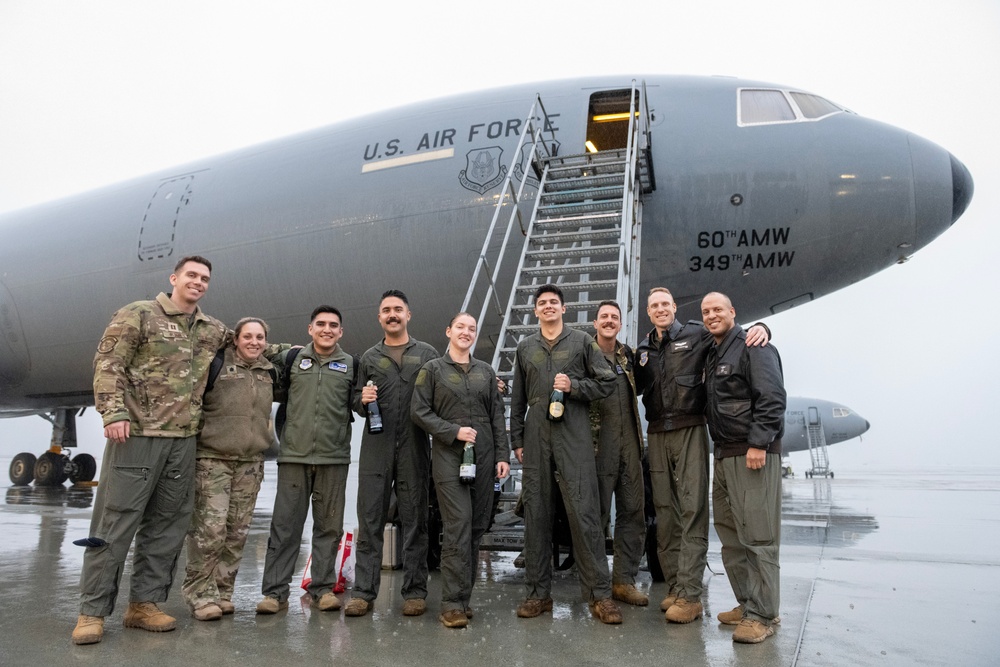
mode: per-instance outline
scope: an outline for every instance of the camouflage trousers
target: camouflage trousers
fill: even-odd
[[[206,458],[199,458],[196,463],[195,482],[195,504],[187,537],[187,566],[182,591],[185,599],[192,609],[222,600],[231,600],[236,576],[240,564],[264,470],[263,461],[245,462]]]

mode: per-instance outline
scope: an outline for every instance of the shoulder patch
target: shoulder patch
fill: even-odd
[[[98,348],[98,353],[105,354],[112,352],[118,341],[118,336],[106,336],[101,339]]]
[[[648,360],[648,351],[642,351],[639,358],[639,367],[643,367],[647,364]]]

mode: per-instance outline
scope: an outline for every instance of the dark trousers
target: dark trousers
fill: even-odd
[[[458,472],[462,457],[462,448],[457,445],[446,446],[436,445],[433,450],[433,474],[443,530],[441,557],[442,591],[441,611],[466,609],[469,605],[476,574],[480,542],[489,525],[494,505],[495,471],[495,453],[491,442],[488,446],[476,445],[477,476],[473,484],[463,484],[459,481]]]
[[[602,437],[598,449],[596,460],[601,508],[601,526],[609,524],[613,494],[615,509],[614,540],[614,554],[612,580],[613,584],[634,584],[645,544],[644,494],[639,443],[635,436],[624,440],[613,437]]]
[[[703,424],[669,432],[649,434],[648,455],[652,493],[657,520],[657,553],[668,591],[688,600],[698,600],[703,592],[703,579],[707,561],[709,520],[708,491],[709,482],[707,429]]]
[[[543,599],[551,597],[552,568],[552,540],[555,506],[555,485],[561,491],[570,526],[575,559],[579,575],[582,596],[587,602],[611,597],[610,578],[604,544],[604,530],[600,520],[600,506],[595,459],[591,442],[584,441],[571,448],[567,443],[550,443],[541,438],[524,448],[523,487],[522,495],[525,512],[525,587],[527,599]]]
[[[715,460],[713,494],[714,526],[722,544],[722,560],[737,601],[744,609],[744,616],[769,625],[779,614],[780,590],[780,570],[779,561],[781,502],[781,455],[767,454],[765,466],[757,470],[746,469],[746,455]]]
[[[299,552],[304,523],[311,504],[313,515],[309,592],[315,599],[332,590],[337,581],[336,561],[339,544],[342,536],[346,487],[349,466],[345,464],[314,465],[291,463],[279,463],[277,490],[271,524],[261,589],[263,594],[284,601],[289,598],[289,583],[292,578]]]
[[[386,447],[371,447],[363,443],[359,464],[358,517],[359,525],[356,556],[354,596],[370,602],[377,597],[380,586],[384,527],[388,517],[391,493],[395,489],[399,516],[402,526],[403,552],[403,582],[401,593],[404,599],[416,598],[425,599],[427,594],[428,567],[427,563],[428,541],[427,521],[428,507],[429,465],[428,445],[424,442],[422,451],[418,445],[406,445],[386,452]]]

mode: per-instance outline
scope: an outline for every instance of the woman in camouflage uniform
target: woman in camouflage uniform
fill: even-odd
[[[220,352],[222,364],[213,382],[212,371],[204,398],[202,427],[198,436],[196,458],[195,505],[187,541],[188,558],[183,594],[196,619],[204,621],[215,620],[235,611],[231,600],[236,576],[249,529],[256,500],[263,476],[264,452],[272,445],[273,437],[269,422],[273,398],[274,383],[273,366],[262,355],[267,345],[267,324],[258,318],[243,318],[237,323],[233,343]]]

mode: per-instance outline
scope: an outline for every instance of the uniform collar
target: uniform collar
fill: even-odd
[[[323,358],[315,351],[313,343],[311,342],[302,349],[302,354],[318,361]],[[339,357],[342,352],[339,343],[337,343],[333,351],[325,358],[332,359]]]
[[[724,356],[728,350],[740,336],[743,331],[742,327],[736,323],[731,330],[729,330],[721,342],[715,345],[719,357]]]

